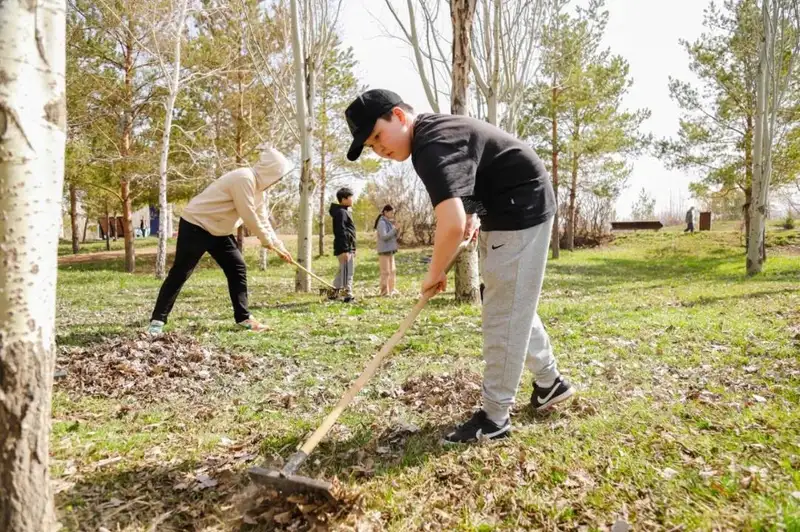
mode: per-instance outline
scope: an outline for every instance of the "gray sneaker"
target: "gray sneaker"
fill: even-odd
[[[165,324],[164,322],[157,320],[151,320],[148,329],[148,334],[156,336],[157,335],[161,335],[163,332],[163,328]]]

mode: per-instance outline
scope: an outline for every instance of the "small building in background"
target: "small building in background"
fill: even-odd
[[[699,214],[699,231],[711,231],[712,220],[711,211],[701,211]]]

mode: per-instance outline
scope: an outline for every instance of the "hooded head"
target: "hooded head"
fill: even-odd
[[[263,191],[277,183],[287,174],[292,171],[293,166],[280,152],[269,146],[264,146],[261,151],[259,161],[252,165],[252,169],[255,174],[257,190]]]

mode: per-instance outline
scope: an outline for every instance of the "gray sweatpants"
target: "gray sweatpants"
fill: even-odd
[[[543,281],[553,222],[553,218],[535,227],[516,231],[482,231],[479,236],[479,251],[485,289],[482,309],[483,349],[485,364],[483,387],[483,408],[491,420],[503,420],[513,405],[526,362],[536,381],[548,385],[559,375],[549,338],[537,313],[538,303]]]
[[[350,252],[349,255],[349,259],[345,261],[340,260],[339,265],[339,269],[333,283],[334,287],[338,289],[343,289],[344,292],[348,294],[352,294],[352,290],[354,271],[354,265],[355,253]]]

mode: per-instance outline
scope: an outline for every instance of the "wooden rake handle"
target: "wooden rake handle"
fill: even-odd
[[[335,287],[315,274],[298,263],[292,258],[290,263],[302,271],[306,273],[319,282],[327,287],[331,289],[335,289]]]
[[[375,373],[385,358],[401,340],[406,332],[412,325],[419,314],[431,298],[436,294],[432,290],[422,295],[411,311],[400,325],[398,329],[373,358],[366,367],[315,431],[303,444],[299,451],[306,455],[310,454],[329,431],[344,410]],[[459,255],[469,245],[471,238],[461,243],[444,271],[448,272]]]
[[[298,263],[289,254],[290,263],[295,267],[299,269],[309,275],[316,280],[327,287],[335,290],[335,287],[309,270]],[[274,252],[278,252],[275,247],[266,248]]]

